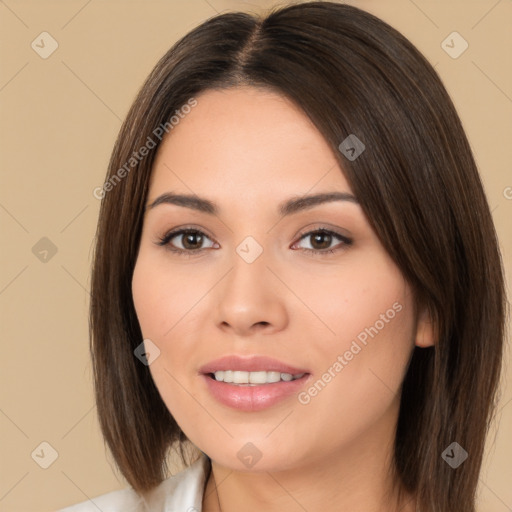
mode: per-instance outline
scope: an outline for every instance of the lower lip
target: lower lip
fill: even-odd
[[[305,374],[304,376],[298,379],[290,381],[281,381],[273,383],[258,385],[235,385],[216,380],[208,375],[202,375],[211,394],[221,403],[229,407],[242,411],[251,412],[260,411],[271,407],[292,395],[296,395],[303,386],[309,374]]]

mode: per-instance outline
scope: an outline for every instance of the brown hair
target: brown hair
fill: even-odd
[[[337,155],[348,182],[375,232],[413,289],[417,307],[428,307],[437,331],[435,347],[415,348],[404,380],[396,436],[393,470],[401,486],[416,495],[421,512],[475,511],[475,497],[486,435],[495,405],[502,359],[506,303],[501,258],[491,214],[468,140],[452,102],[435,70],[415,47],[396,30],[369,13],[352,6],[327,2],[309,2],[272,9],[264,18],[242,13],[227,13],[210,18],[178,41],[160,60],[143,85],[122,126],[111,157],[99,219],[92,274],[90,325],[96,401],[102,432],[117,465],[131,486],[142,495],[167,477],[166,458],[170,447],[180,447],[186,438],[163,403],[147,368],[134,355],[134,349],[143,341],[131,296],[131,280],[136,260],[151,169],[159,144],[119,179],[120,170],[176,111],[194,96],[209,89],[248,85],[269,88],[292,99],[309,116]],[[453,470],[440,455],[454,440],[469,453],[469,460]],[[337,146],[352,133],[367,146],[363,154],[353,161],[344,157]]]

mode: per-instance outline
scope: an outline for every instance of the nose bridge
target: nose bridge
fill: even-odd
[[[263,240],[257,240],[253,235],[248,235],[239,243],[235,250],[240,259],[244,261],[247,265],[251,265],[255,262],[259,260],[261,265],[261,260],[265,260],[266,257],[262,258],[264,252],[266,253],[269,251],[265,251],[263,245]],[[257,238],[262,238],[261,235]]]
[[[267,268],[268,263],[268,253],[260,243],[252,236],[247,236],[235,248],[235,254],[232,255],[231,262],[231,271],[227,277],[228,287],[227,293],[233,291],[237,294],[249,294],[255,299],[260,294],[267,295],[265,290],[269,285],[268,278],[270,273]]]
[[[276,293],[278,284],[276,279],[266,266],[272,266],[268,258],[269,254],[259,242],[252,236],[247,236],[235,248],[235,252],[230,260],[230,269],[217,293],[217,325],[229,325],[240,333],[247,331],[256,324],[269,324],[279,330],[286,322],[287,315],[282,293]]]

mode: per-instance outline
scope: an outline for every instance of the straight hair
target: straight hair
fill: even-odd
[[[307,2],[272,9],[263,17],[236,11],[212,17],[181,38],[157,63],[137,95],[120,130],[110,160],[100,210],[92,268],[90,318],[90,346],[93,365],[95,395],[101,431],[121,473],[139,494],[147,493],[168,476],[167,458],[172,448],[182,452],[186,438],[162,400],[148,369],[133,354],[143,339],[132,300],[131,283],[141,235],[144,209],[152,167],[161,139],[154,134],[157,127],[164,126],[181,107],[208,90],[245,86],[262,87],[290,98],[309,117],[331,147],[373,230],[412,288],[417,309],[427,307],[435,327],[435,347],[415,347],[403,382],[391,470],[400,488],[414,494],[421,512],[473,512],[486,437],[496,404],[500,376],[507,305],[501,257],[492,217],[471,149],[454,106],[438,74],[413,44],[388,24],[357,7],[331,2]],[[468,460],[454,470],[440,455],[455,441],[469,454]],[[352,133],[364,143],[366,149],[357,159],[348,160],[338,147]],[[118,172],[152,139],[154,147],[114,184]]]

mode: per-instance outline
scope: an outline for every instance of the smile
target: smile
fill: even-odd
[[[229,370],[219,371],[209,375],[217,381],[237,385],[246,385],[251,386],[274,383],[282,381],[287,382],[302,378],[304,373],[295,374],[273,371],[255,371],[251,372],[247,371]]]

